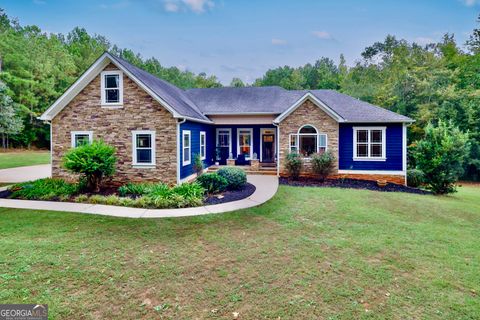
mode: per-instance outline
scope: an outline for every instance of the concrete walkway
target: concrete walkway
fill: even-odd
[[[0,183],[16,183],[34,180],[49,177],[51,176],[51,167],[50,163],[45,165],[40,165],[19,167],[6,169],[0,169]]]
[[[247,180],[255,186],[256,190],[250,197],[240,200],[222,204],[204,206],[191,208],[169,209],[147,209],[91,204],[65,202],[43,201],[18,200],[10,199],[0,199],[0,207],[44,210],[74,212],[89,214],[94,214],[119,217],[138,218],[155,218],[178,217],[193,216],[214,213],[220,213],[253,207],[261,204],[272,198],[275,194],[278,188],[278,177],[265,175],[248,175]]]

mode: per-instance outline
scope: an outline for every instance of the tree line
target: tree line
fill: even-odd
[[[452,34],[445,34],[441,42],[424,45],[413,43],[389,35],[382,41],[374,43],[363,50],[361,57],[353,66],[348,67],[342,54],[338,63],[327,57],[322,57],[313,64],[309,63],[299,67],[284,66],[269,70],[252,84],[246,84],[239,78],[232,79],[231,86],[280,86],[286,89],[333,89],[415,119],[409,130],[409,143],[412,150],[424,135],[428,124],[437,124],[443,120],[468,135],[469,153],[465,160],[464,169],[466,178],[480,180],[480,29],[474,29],[463,50]],[[85,29],[77,27],[67,34],[47,34],[36,26],[21,26],[17,20],[10,17],[0,8],[0,82],[0,131],[4,145],[7,139],[12,147],[47,147],[49,143],[48,126],[35,119],[44,111],[105,51],[109,51],[153,74],[182,88],[205,88],[222,86],[217,78],[203,73],[197,74],[174,67],[165,67],[155,58],[144,59],[138,53],[112,45],[106,38],[100,35],[91,35]]]

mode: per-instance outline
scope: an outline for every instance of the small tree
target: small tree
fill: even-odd
[[[2,148],[8,148],[8,135],[13,134],[17,134],[22,131],[24,126],[20,115],[18,111],[15,107],[15,104],[12,99],[7,93],[8,88],[4,83],[0,81],[0,132],[2,139]]]
[[[331,152],[327,151],[321,154],[316,153],[311,156],[312,166],[313,172],[318,175],[321,181],[324,181],[327,177],[327,176],[331,174],[335,168],[335,156]]]
[[[428,188],[437,194],[443,194],[455,192],[455,183],[463,172],[463,164],[469,150],[468,145],[468,135],[462,132],[451,124],[440,121],[436,127],[429,123],[425,129],[425,137],[417,143],[415,153],[415,157],[417,166],[424,174],[424,180]]]
[[[193,168],[197,175],[198,176],[200,176],[203,172],[204,166],[203,168],[203,163],[201,157],[198,153],[195,153],[193,159]]]
[[[303,165],[301,157],[298,153],[289,153],[286,158],[286,162],[285,166],[291,177],[295,180],[297,180],[300,174]]]
[[[79,174],[86,178],[87,188],[89,191],[98,192],[103,178],[112,175],[115,171],[116,158],[115,154],[116,150],[114,147],[107,144],[102,141],[95,141],[91,144],[88,144],[75,148],[69,150],[63,158],[64,167],[71,172]]]

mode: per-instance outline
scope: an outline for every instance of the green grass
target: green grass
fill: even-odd
[[[464,187],[456,195],[444,197],[326,188],[298,188],[281,186],[275,198],[260,207],[224,214],[172,219],[128,219],[67,213],[6,209],[0,209],[0,302],[5,303],[49,303],[50,319],[120,319],[158,318],[171,319],[232,319],[232,312],[238,312],[243,319],[480,319],[480,188]]]
[[[22,151],[18,152],[6,152],[0,153],[0,169],[12,168],[16,167],[46,164],[50,163],[50,153],[47,151]]]

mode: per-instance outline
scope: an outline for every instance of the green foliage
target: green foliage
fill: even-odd
[[[203,173],[203,169],[204,169],[202,160],[200,154],[196,153],[193,156],[193,168],[198,177],[199,176]]]
[[[145,195],[151,192],[155,184],[151,183],[128,183],[118,188],[118,192],[121,197],[128,196],[140,196]]]
[[[455,184],[463,172],[463,164],[468,153],[468,135],[462,132],[450,123],[440,121],[436,127],[429,123],[425,129],[425,138],[418,142],[415,151],[415,155],[417,167],[425,174],[425,183],[434,193],[441,194],[451,193],[456,191]]]
[[[227,188],[232,190],[236,190],[240,189],[246,184],[247,180],[245,171],[239,168],[235,167],[230,167],[226,166],[228,167],[223,167],[218,170],[217,174],[227,180],[228,184]]]
[[[196,181],[210,194],[212,194],[224,191],[227,187],[228,185],[228,181],[223,177],[216,173],[207,173],[198,177]]]
[[[425,179],[425,175],[424,175],[423,171],[422,171],[418,169],[411,169],[407,170],[407,185],[411,187],[415,187],[415,188],[420,186],[424,183]]]
[[[287,153],[285,167],[287,170],[290,176],[291,177],[296,180],[299,177],[303,164],[301,157],[298,153],[289,153],[288,155]]]
[[[58,200],[56,199],[64,200],[74,195],[79,192],[80,188],[79,184],[69,183],[61,179],[46,178],[14,185],[8,189],[12,191],[11,198],[31,200]]]
[[[328,175],[332,174],[335,168],[335,163],[336,157],[329,151],[320,154],[316,153],[311,156],[312,168],[314,173],[317,174],[322,182]]]
[[[23,123],[18,110],[12,99],[8,94],[8,88],[4,83],[0,81],[0,133],[2,140],[2,148],[8,148],[8,139],[9,135],[18,134],[23,128]]]
[[[93,141],[93,143],[70,149],[64,156],[63,161],[64,167],[68,170],[74,173],[80,174],[86,178],[87,184],[87,189],[91,191],[98,192],[103,178],[113,175],[115,171],[116,158],[115,153],[116,151],[114,147],[107,144],[102,141]]]
[[[114,205],[131,206],[149,208],[176,208],[200,206],[203,202],[204,189],[199,183],[185,183],[177,186],[171,187],[163,183],[129,183],[120,187],[118,191],[120,196],[116,204]],[[107,199],[95,196],[93,199],[89,198],[88,202],[102,203],[106,204]],[[130,199],[130,201],[125,199]]]

